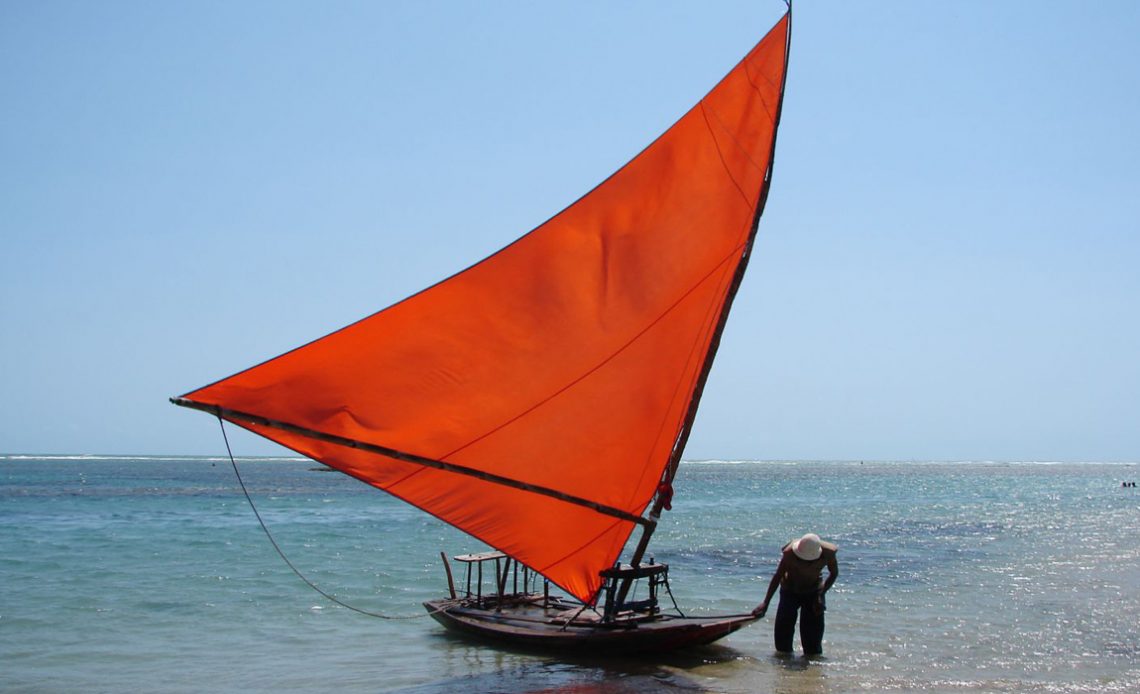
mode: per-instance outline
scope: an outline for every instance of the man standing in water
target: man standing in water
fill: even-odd
[[[764,601],[751,612],[759,618],[764,616],[777,586],[780,585],[780,598],[775,623],[775,647],[778,652],[789,653],[793,650],[793,636],[798,612],[800,623],[800,642],[805,655],[822,655],[822,641],[824,629],[825,594],[838,577],[837,546],[821,540],[817,534],[810,533],[783,546],[780,562],[770,582]],[[820,582],[825,565],[828,571],[826,581]]]

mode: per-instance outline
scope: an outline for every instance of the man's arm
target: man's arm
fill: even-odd
[[[781,553],[781,558],[776,570],[771,578],[766,595],[762,603],[753,610],[752,614],[758,618],[762,618],[765,614],[771,599],[775,592],[778,585],[786,570],[785,563],[785,556]]]
[[[821,594],[826,593],[829,588],[833,585],[839,574],[836,552],[830,552],[826,564],[828,575],[821,590]]]

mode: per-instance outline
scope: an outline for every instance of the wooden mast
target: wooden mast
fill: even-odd
[[[784,66],[777,109],[774,121],[771,147],[766,171],[763,179],[750,233],[721,312],[704,362],[691,398],[686,416],[675,443],[671,456],[662,476],[661,485],[670,489],[683,452],[689,438],[706,382],[712,366],[728,316],[746,270],[757,234],[759,224],[769,193],[775,155],[776,137],[780,121],[786,83],[791,41],[792,13],[791,0],[786,0],[788,6]],[[641,537],[631,560],[633,566],[639,566],[667,499],[660,490],[656,494]]]

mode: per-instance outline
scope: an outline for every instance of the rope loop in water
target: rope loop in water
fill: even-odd
[[[218,419],[229,458],[240,486],[253,512],[269,541],[280,557],[293,572],[297,576],[312,589],[330,601],[340,606],[363,615],[388,620],[397,620],[416,619],[432,615],[433,611],[412,615],[387,615],[363,609],[347,603],[341,600],[322,589],[304,575],[289,559],[275,540],[259,512],[242,478],[231,449],[225,429],[223,420],[219,415]]]

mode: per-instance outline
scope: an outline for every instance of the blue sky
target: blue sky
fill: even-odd
[[[559,211],[634,155],[706,92],[781,15],[782,2],[523,3],[58,2],[0,3],[0,453],[218,454],[222,444],[210,417],[170,406],[166,399],[270,357],[384,307],[496,250]],[[791,66],[772,191],[756,250],[710,381],[687,458],[1140,460],[1140,47],[1140,4],[1129,2],[802,2],[796,4]],[[237,438],[238,454],[274,452],[251,437]]]

